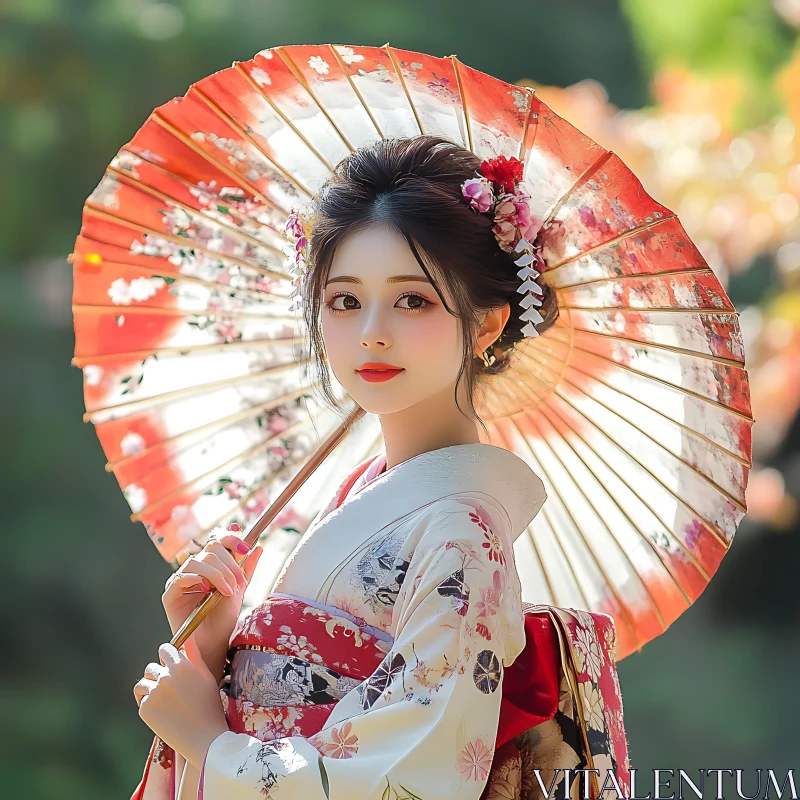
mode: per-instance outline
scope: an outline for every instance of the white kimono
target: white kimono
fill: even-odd
[[[492,445],[477,443],[440,448],[409,459],[361,486],[355,485],[339,508],[322,510],[298,545],[274,586],[275,596],[306,600],[303,619],[333,608],[345,614],[326,628],[332,638],[373,634],[374,645],[386,651],[376,670],[360,682],[345,678],[348,665],[320,655],[317,646],[292,625],[283,625],[272,657],[285,659],[253,668],[258,675],[292,675],[294,696],[337,700],[321,731],[312,736],[291,735],[296,718],[283,717],[276,738],[227,731],[212,742],[203,765],[198,796],[204,800],[408,800],[477,800],[485,787],[494,755],[504,671],[525,647],[520,583],[513,558],[513,543],[541,508],[546,496],[542,482],[517,455]],[[270,624],[272,616],[262,615],[259,625]]]

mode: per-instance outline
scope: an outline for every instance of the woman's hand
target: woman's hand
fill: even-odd
[[[134,687],[134,695],[139,708],[139,716],[159,738],[181,755],[199,771],[209,746],[222,733],[229,730],[216,678],[208,669],[190,638],[187,642],[187,652],[192,653],[192,657],[178,650],[170,642],[160,646],[159,655],[164,664],[149,663],[145,669],[144,676]]]
[[[222,595],[221,599],[193,633],[192,638],[202,659],[217,679],[221,678],[231,637],[241,610],[245,590],[252,576],[263,549],[260,545],[250,551],[240,567],[234,557],[234,552],[240,559],[248,547],[238,535],[230,534],[210,540],[200,552],[188,558],[168,580],[161,599],[173,634],[177,632],[196,607],[200,605],[214,586]]]

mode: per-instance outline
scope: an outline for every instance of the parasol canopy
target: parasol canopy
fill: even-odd
[[[543,335],[518,343],[515,369],[493,378],[476,409],[489,430],[488,443],[514,451],[543,479],[549,499],[515,547],[525,601],[606,612],[617,622],[619,659],[661,634],[702,593],[729,547],[743,514],[751,451],[751,409],[738,316],[721,285],[672,212],[652,199],[620,159],[585,136],[540,101],[532,89],[503,82],[458,61],[399,49],[324,44],[275,47],[196,82],[185,95],[156,108],[132,140],[119,151],[86,203],[74,252],[75,364],[83,370],[86,412],[128,502],[163,557],[176,565],[204,546],[210,530],[236,522],[249,529],[340,420],[317,401],[307,376],[310,354],[301,314],[289,313],[292,257],[281,231],[290,211],[309,200],[348,152],[377,139],[432,134],[446,137],[485,158],[517,156],[525,165],[523,184],[544,224],[540,234],[548,283],[555,287],[561,316]],[[299,491],[266,534],[267,562],[275,571],[347,471],[383,446],[378,418],[367,414]]]

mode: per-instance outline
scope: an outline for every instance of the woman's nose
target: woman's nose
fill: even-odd
[[[362,346],[368,349],[372,347],[378,347],[385,348],[390,345],[389,337],[385,335],[381,336],[377,335],[373,336],[366,335],[362,335]]]
[[[362,344],[365,348],[376,347],[385,348],[391,346],[392,340],[385,321],[381,319],[381,314],[377,308],[372,313],[367,316],[361,336]]]

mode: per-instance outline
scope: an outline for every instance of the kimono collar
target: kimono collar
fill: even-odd
[[[273,592],[286,593],[327,603],[328,592],[340,566],[364,547],[365,543],[388,526],[448,496],[471,494],[490,498],[508,517],[512,540],[517,539],[538,512],[546,499],[543,483],[523,460],[508,450],[490,444],[471,443],[441,448],[415,456],[385,471],[331,511],[323,510],[309,527],[286,563],[272,588]]]
[[[484,443],[469,443],[441,448],[423,453],[398,464],[382,473],[345,502],[337,511],[346,506],[371,505],[378,497],[392,505],[401,504],[418,507],[446,496],[463,492],[479,492],[493,497],[509,516],[514,540],[524,531],[541,508],[546,498],[543,482],[522,459],[507,449]]]

